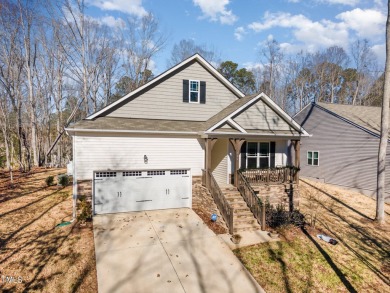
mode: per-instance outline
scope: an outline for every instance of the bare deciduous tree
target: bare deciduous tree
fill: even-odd
[[[389,117],[390,95],[390,1],[388,1],[388,9],[386,27],[386,62],[385,66],[384,87],[384,91],[382,103],[381,122],[381,130],[378,157],[377,180],[377,191],[376,214],[376,221],[382,224],[385,222],[384,200],[385,198],[385,182],[386,158],[387,148],[389,136]]]

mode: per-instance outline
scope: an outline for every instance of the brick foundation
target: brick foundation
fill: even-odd
[[[263,185],[258,185],[252,186],[255,191],[258,195],[264,202],[268,202],[274,207],[281,205],[288,209],[289,209],[290,195],[290,184],[277,184],[273,185],[265,184]],[[292,184],[293,192],[293,205],[296,210],[299,206],[299,189],[296,183]]]
[[[77,194],[79,198],[84,197],[85,197],[87,201],[92,201],[92,180],[80,180],[78,181],[77,182]]]
[[[193,176],[192,181],[192,208],[196,210],[201,210],[210,215],[215,214],[218,216],[216,223],[220,225],[226,229],[226,231],[228,230],[226,224],[223,219],[223,218],[212,197],[208,191],[206,187],[202,186],[202,176]]]

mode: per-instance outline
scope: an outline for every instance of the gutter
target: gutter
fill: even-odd
[[[104,133],[125,133],[146,134],[170,134],[191,135],[196,135],[199,133],[197,132],[174,131],[155,131],[135,130],[114,130],[106,129],[108,130],[102,129],[83,129],[71,128],[67,128],[65,129],[67,133],[83,132]]]
[[[214,135],[225,137],[225,136],[230,137],[242,138],[243,137],[269,137],[284,138],[311,137],[312,135],[301,134],[297,135],[293,134],[283,134],[271,133],[265,134],[267,133],[262,134],[250,133],[239,133],[233,132],[235,133],[229,132],[205,132],[203,133],[199,133],[199,134],[202,138],[206,138],[216,136]]]

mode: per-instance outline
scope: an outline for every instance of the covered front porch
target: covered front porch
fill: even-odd
[[[213,136],[205,139],[205,167],[202,171],[202,183],[209,191],[213,197],[232,235],[237,232],[236,220],[245,207],[235,205],[238,199],[230,197],[234,189],[240,194],[252,216],[256,219],[262,230],[266,230],[265,219],[265,202],[274,203],[285,201],[289,209],[293,209],[294,198],[293,190],[297,188],[299,180],[300,152],[300,139],[296,138],[276,137],[224,137]]]
[[[240,98],[221,112],[207,121],[204,132],[199,133],[204,141],[205,160],[202,179],[222,214],[231,234],[250,229],[265,229],[265,207],[264,200],[270,197],[279,190],[291,198],[294,185],[298,185],[300,161],[300,140],[302,136],[308,136],[308,133],[267,96],[262,94]],[[272,190],[269,186],[274,186]]]

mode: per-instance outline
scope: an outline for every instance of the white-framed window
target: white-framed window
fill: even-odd
[[[308,151],[307,154],[307,164],[310,165],[315,166],[319,166],[319,151]]]
[[[200,82],[195,80],[190,80],[189,83],[189,103],[199,103],[200,91]]]
[[[268,168],[270,165],[270,142],[247,142],[246,159],[246,169],[263,168]]]

